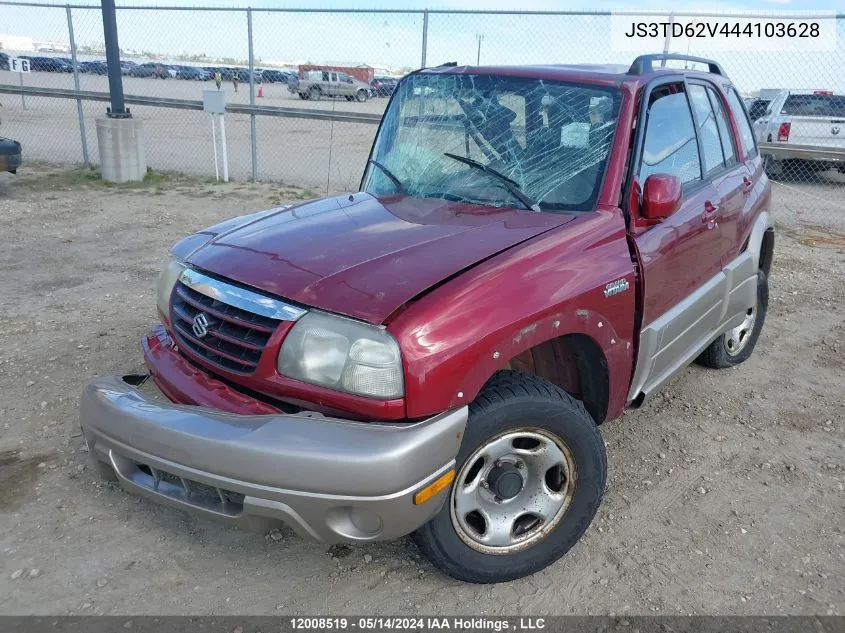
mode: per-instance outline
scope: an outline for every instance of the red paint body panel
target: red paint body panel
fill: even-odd
[[[188,362],[172,347],[155,335],[142,338],[141,344],[144,360],[157,386],[172,401],[179,404],[203,406],[232,413],[248,415],[260,415],[278,413],[279,409],[259,400],[250,397],[209,376]]]
[[[604,351],[608,363],[611,399],[608,418],[617,416],[625,406],[625,392],[630,381],[633,353],[634,292],[626,292],[606,299],[603,294],[604,284],[623,278],[634,285],[634,273],[626,241],[624,220],[619,209],[580,214],[573,222],[537,238],[524,245],[493,258],[431,292],[389,323],[388,330],[401,341],[406,365],[406,396],[409,417],[422,417],[470,402],[490,375],[524,350],[564,334],[579,333],[592,337]]]
[[[189,263],[228,278],[304,305],[380,324],[396,309],[430,287],[481,260],[570,220],[571,216],[452,203],[441,200],[395,197],[378,200],[365,192],[310,202],[272,215],[219,236],[191,255]]]

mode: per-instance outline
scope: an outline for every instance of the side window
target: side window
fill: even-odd
[[[701,179],[700,160],[693,121],[686,94],[684,93],[682,83],[659,87],[651,94],[639,174],[643,183],[650,174],[663,173],[677,176],[683,184]]]
[[[727,89],[728,103],[739,131],[740,140],[746,157],[750,158],[757,155],[757,149],[753,132],[750,125],[746,111],[734,88]]]
[[[322,72],[322,81],[327,82],[329,81],[329,73],[327,72]]]
[[[705,170],[708,174],[724,166],[724,157],[722,151],[721,143],[714,113],[704,86],[696,84],[690,86],[690,98],[695,111],[698,125],[698,134],[701,141]]]
[[[707,92],[714,111],[721,141],[724,158],[727,165],[731,165],[736,162],[736,158],[731,129],[724,111],[721,99],[713,88],[708,87]]]

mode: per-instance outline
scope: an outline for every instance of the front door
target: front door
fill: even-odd
[[[644,289],[641,346],[631,397],[654,390],[683,365],[687,363],[718,325],[725,289],[722,261],[719,218],[721,202],[719,193],[706,176],[689,99],[683,82],[664,84],[652,90],[649,101],[645,133],[638,172],[639,183],[644,183],[650,174],[672,174],[683,183],[683,201],[677,212],[660,222],[637,231],[634,238],[639,255]]]

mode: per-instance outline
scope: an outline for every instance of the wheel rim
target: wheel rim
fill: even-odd
[[[749,341],[756,322],[757,310],[757,306],[755,305],[747,311],[745,318],[739,326],[730,330],[725,334],[724,341],[724,346],[728,355],[735,356],[739,354],[746,348]]]
[[[490,439],[477,449],[466,461],[460,471],[451,492],[450,510],[453,526],[461,539],[470,547],[480,552],[494,554],[510,554],[530,547],[547,536],[559,523],[570,504],[576,487],[576,468],[570,450],[562,440],[542,429],[526,428],[508,432]]]

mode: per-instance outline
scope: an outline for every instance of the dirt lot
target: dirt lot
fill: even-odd
[[[161,177],[141,187],[107,187],[80,174],[28,167],[18,178],[0,174],[0,209],[5,237],[0,257],[0,424],[0,614],[211,614],[364,613],[609,614],[845,614],[845,471],[845,360],[845,209],[812,197],[820,193],[778,187],[775,212],[778,230],[769,315],[754,357],[741,368],[720,372],[691,367],[648,405],[602,427],[609,451],[609,484],[604,504],[584,539],[560,562],[533,577],[501,586],[469,586],[441,576],[406,541],[333,548],[304,542],[287,532],[261,536],[223,527],[139,500],[94,478],[77,424],[77,396],[88,377],[140,369],[138,339],[155,319],[154,280],[168,247],[176,238],[226,217],[295,198],[299,192],[271,185],[219,184]]]

